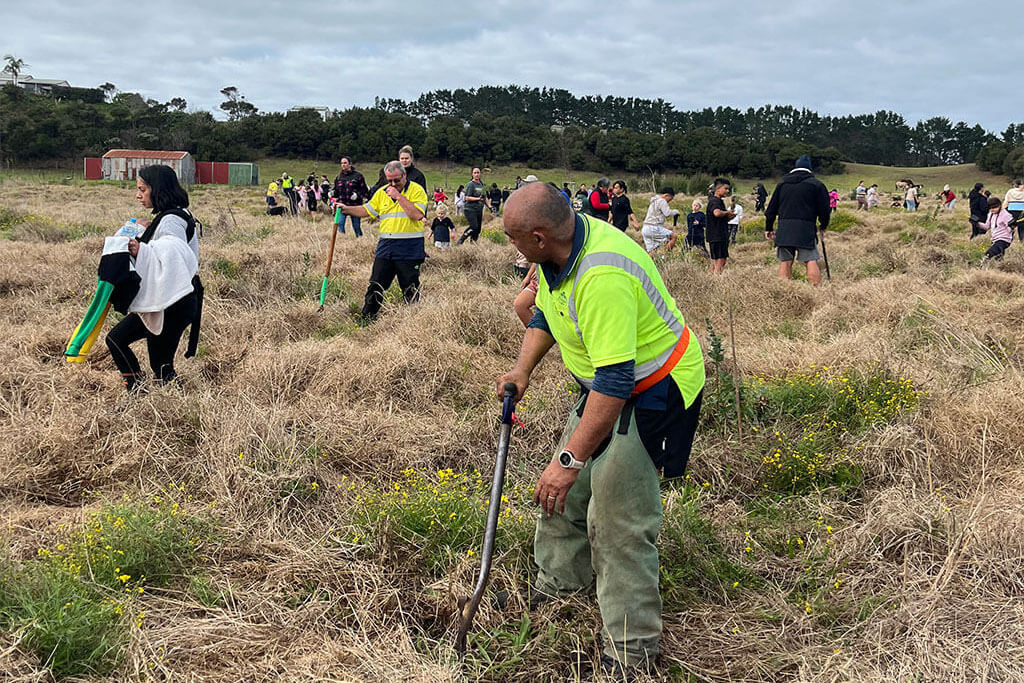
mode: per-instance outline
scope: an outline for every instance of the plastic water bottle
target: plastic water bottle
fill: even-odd
[[[117,233],[118,236],[126,236],[130,238],[136,238],[138,231],[137,218],[131,218],[123,225]]]

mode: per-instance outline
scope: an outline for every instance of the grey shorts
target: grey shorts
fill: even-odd
[[[777,259],[781,262],[790,262],[796,260],[802,263],[820,260],[820,255],[816,246],[810,249],[802,249],[778,246],[776,250]]]

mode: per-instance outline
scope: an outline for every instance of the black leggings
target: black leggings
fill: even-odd
[[[184,331],[195,317],[197,305],[196,296],[194,291],[173,304],[164,311],[164,322],[161,334],[157,335],[150,333],[138,315],[133,313],[128,315],[110,331],[106,338],[106,342],[116,366],[129,385],[133,385],[142,372],[138,359],[130,348],[131,344],[144,338],[146,339],[150,365],[154,375],[158,380],[166,382],[176,378],[173,362],[178,346]]]
[[[473,243],[477,241],[480,235],[483,215],[482,211],[478,211],[474,209],[465,209],[464,214],[468,223],[468,227],[457,244],[464,243],[468,237]]]
[[[361,313],[364,318],[376,319],[383,302],[383,296],[397,275],[399,284],[406,302],[411,303],[418,301],[420,288],[419,275],[422,260],[399,260],[377,256],[374,261],[368,287],[365,295],[363,308]]]

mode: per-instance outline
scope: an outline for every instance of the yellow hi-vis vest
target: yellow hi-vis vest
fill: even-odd
[[[379,219],[379,237],[385,239],[404,239],[423,238],[424,228],[422,221],[410,219],[399,203],[388,196],[385,185],[376,191],[368,203],[363,205],[371,217]],[[426,215],[427,198],[425,190],[418,183],[407,181],[406,186],[401,193],[422,212]]]
[[[695,335],[689,334],[684,319],[650,257],[641,246],[613,226],[592,217],[581,215],[585,235],[584,244],[565,277],[552,291],[541,268],[536,304],[544,314],[553,337],[559,345],[564,364],[583,386],[591,388],[597,368],[633,360],[636,384],[660,371],[670,361],[676,361],[669,374],[676,383],[688,407],[704,387],[705,373],[702,352]],[[673,351],[682,346],[686,348],[678,358],[673,358]]]
[[[285,189],[291,189],[293,186],[293,182],[291,178],[290,177],[288,178],[284,178],[282,181],[282,188]]]

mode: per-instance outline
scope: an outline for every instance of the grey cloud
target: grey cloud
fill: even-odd
[[[164,102],[179,95],[195,107],[218,111],[221,88],[233,84],[260,110],[285,110],[294,105],[369,106],[377,96],[409,99],[429,90],[508,83],[565,88],[575,93],[662,98],[681,108],[727,105],[742,108],[770,103],[809,107],[822,113],[843,114],[893,109],[910,121],[940,115],[1001,131],[1007,123],[1021,120],[1016,95],[1002,86],[1012,26],[997,26],[990,40],[969,40],[963,28],[972,10],[947,0],[921,6],[878,1],[800,0],[778,3],[637,2],[604,6],[591,3],[516,0],[471,4],[463,2],[341,2],[310,5],[252,1],[150,3],[121,0],[84,4],[39,0],[31,12],[5,13],[5,49],[31,64],[27,72],[39,77],[66,78],[75,85],[94,86],[106,81]],[[1017,2],[998,0],[987,4],[988,16],[1013,16]]]

